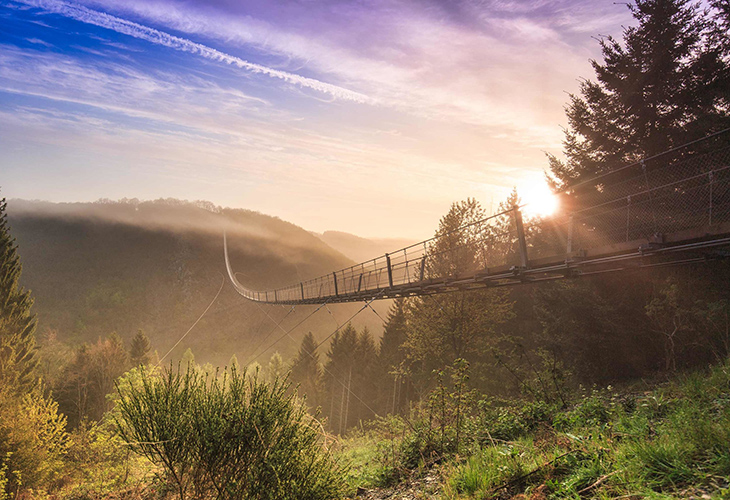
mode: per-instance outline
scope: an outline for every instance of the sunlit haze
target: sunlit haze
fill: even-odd
[[[518,191],[522,200],[525,205],[523,211],[528,216],[548,216],[553,214],[558,208],[558,198],[551,191],[544,178],[537,177],[517,186]]]
[[[523,179],[542,179],[547,163],[544,152],[560,154],[566,94],[577,90],[580,77],[592,77],[589,59],[601,57],[595,36],[615,34],[632,19],[626,5],[596,0],[520,1],[257,2],[150,0],[82,0],[76,3],[57,0],[8,0],[0,3],[0,187],[4,197],[68,202],[123,198],[208,200],[217,205],[251,209],[279,217],[313,231],[338,230],[371,237],[429,238],[452,202],[475,196],[487,208],[498,205],[515,185],[536,215],[552,211],[545,189]]]

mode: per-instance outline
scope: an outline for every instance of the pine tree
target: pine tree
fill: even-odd
[[[503,290],[492,289],[478,291],[456,292],[437,297],[418,297],[410,302],[408,333],[406,345],[411,372],[418,387],[424,390],[431,384],[433,370],[450,365],[458,358],[463,358],[471,362],[484,355],[496,337],[496,328],[513,316],[512,304]],[[475,200],[469,199],[452,205],[451,209],[440,221],[436,234],[437,241],[429,250],[429,276],[451,276],[471,273],[486,265],[481,261],[493,255],[489,245],[484,244],[492,238],[490,227],[478,223],[485,213]],[[469,230],[461,231],[456,230],[466,226]]]
[[[406,326],[405,303],[404,299],[398,299],[394,301],[388,314],[383,334],[380,341],[379,350],[379,357],[380,363],[386,373],[389,373],[400,365],[405,358],[405,354],[402,347],[406,339]]]
[[[379,389],[378,377],[379,373],[378,354],[374,339],[366,325],[358,336],[358,341],[356,353],[356,363],[351,390],[351,399],[348,415],[348,427],[355,425],[362,420],[376,417],[373,412]],[[352,397],[354,393],[358,398]]]
[[[20,288],[19,281],[22,269],[14,238],[11,237],[6,211],[7,205],[4,197],[0,202],[0,381],[16,386],[20,389],[29,388],[33,381],[35,368],[37,364],[34,333],[36,326],[35,316],[31,312],[32,300],[30,292]]]
[[[188,348],[183,354],[181,360],[181,365],[185,370],[189,366],[191,369],[196,367],[195,358],[191,348]]]
[[[387,317],[383,335],[380,341],[378,355],[378,362],[380,373],[378,379],[381,383],[378,400],[380,410],[384,413],[395,414],[404,408],[408,402],[407,396],[409,380],[405,375],[405,365],[406,355],[403,346],[407,338],[407,323],[405,299],[397,299],[392,305]]]
[[[232,371],[240,372],[241,371],[240,364],[235,353],[231,356],[227,366]]]
[[[629,8],[639,26],[624,28],[622,43],[610,36],[600,39],[604,62],[591,61],[597,81],[582,81],[579,95],[571,95],[566,110],[569,126],[565,133],[564,148],[566,162],[549,155],[550,169],[557,184],[566,184],[664,151],[730,125],[727,103],[716,88],[718,69],[724,67],[720,55],[713,44],[708,25],[710,20],[698,4],[690,0],[636,0]]]
[[[281,380],[286,376],[287,372],[285,364],[281,355],[276,351],[271,357],[268,364],[267,375],[268,380],[272,383],[276,380]]]
[[[356,368],[356,360],[358,348],[358,334],[353,325],[349,324],[333,336],[327,354],[328,358],[325,368],[326,375],[325,380],[325,386],[327,402],[326,404],[330,427],[341,434],[345,432],[348,415],[348,406],[352,389],[352,383],[353,373]]]
[[[150,357],[149,353],[151,348],[149,340],[147,336],[140,328],[133,338],[130,345],[130,360],[133,367],[136,367],[140,365],[145,365],[149,363]]]
[[[291,371],[291,379],[294,384],[299,384],[299,393],[305,395],[310,406],[315,407],[320,404],[320,384],[322,376],[322,368],[319,361],[319,355],[316,351],[317,344],[312,333],[308,332],[303,339],[296,357],[292,362]]]

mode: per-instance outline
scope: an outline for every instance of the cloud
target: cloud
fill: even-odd
[[[306,88],[330,95],[336,98],[363,103],[372,102],[369,98],[363,94],[314,79],[253,63],[193,41],[172,35],[165,32],[98,11],[92,10],[85,7],[57,0],[16,0],[29,6],[39,8],[47,12],[58,14],[84,23],[90,24],[180,51],[194,54],[207,59],[237,67],[256,74],[261,74]]]
[[[559,123],[564,120],[565,91],[576,91],[578,77],[590,75],[589,58],[597,56],[598,45],[580,27],[590,26],[605,31],[615,22],[615,30],[621,27],[610,12],[627,10],[598,0],[513,1],[457,0],[391,0],[384,2],[254,2],[151,0],[79,0],[85,4],[146,20],[151,23],[232,46],[251,48],[281,60],[282,66],[302,68],[355,87],[383,107],[427,119],[492,128],[523,128],[531,145],[552,148],[560,139]],[[549,130],[548,136],[534,135]],[[610,21],[595,21],[609,17]]]

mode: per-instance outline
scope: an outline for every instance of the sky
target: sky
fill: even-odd
[[[325,0],[80,0],[0,0],[0,194],[5,197],[67,202],[128,198],[208,200],[217,205],[254,210],[285,219],[312,231],[339,230],[364,236],[420,239],[429,238],[452,203],[473,196],[490,212],[515,187],[526,192],[543,183],[547,152],[560,153],[568,94],[578,90],[580,78],[593,78],[590,59],[601,59],[597,36],[620,35],[622,25],[632,24],[626,5],[607,0],[363,0],[347,1]]]

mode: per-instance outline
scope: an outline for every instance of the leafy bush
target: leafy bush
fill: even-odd
[[[169,480],[174,483],[180,498],[210,496],[220,499],[327,499],[341,497],[345,490],[344,473],[320,444],[317,424],[296,401],[294,395],[287,395],[288,384],[278,380],[268,385],[261,381],[257,372],[251,377],[232,368],[219,377],[211,376],[190,368],[185,371],[169,369],[160,376],[151,376],[141,370],[141,384],[120,386],[118,428],[121,436],[135,451],[163,467]]]
[[[0,483],[4,484],[4,491],[17,494],[22,489],[44,489],[53,483],[63,466],[63,457],[68,444],[68,436],[65,430],[65,417],[58,413],[58,405],[45,395],[40,387],[36,387],[24,394],[18,394],[6,387],[0,387],[0,457],[4,457],[0,463],[5,472],[0,472]]]

